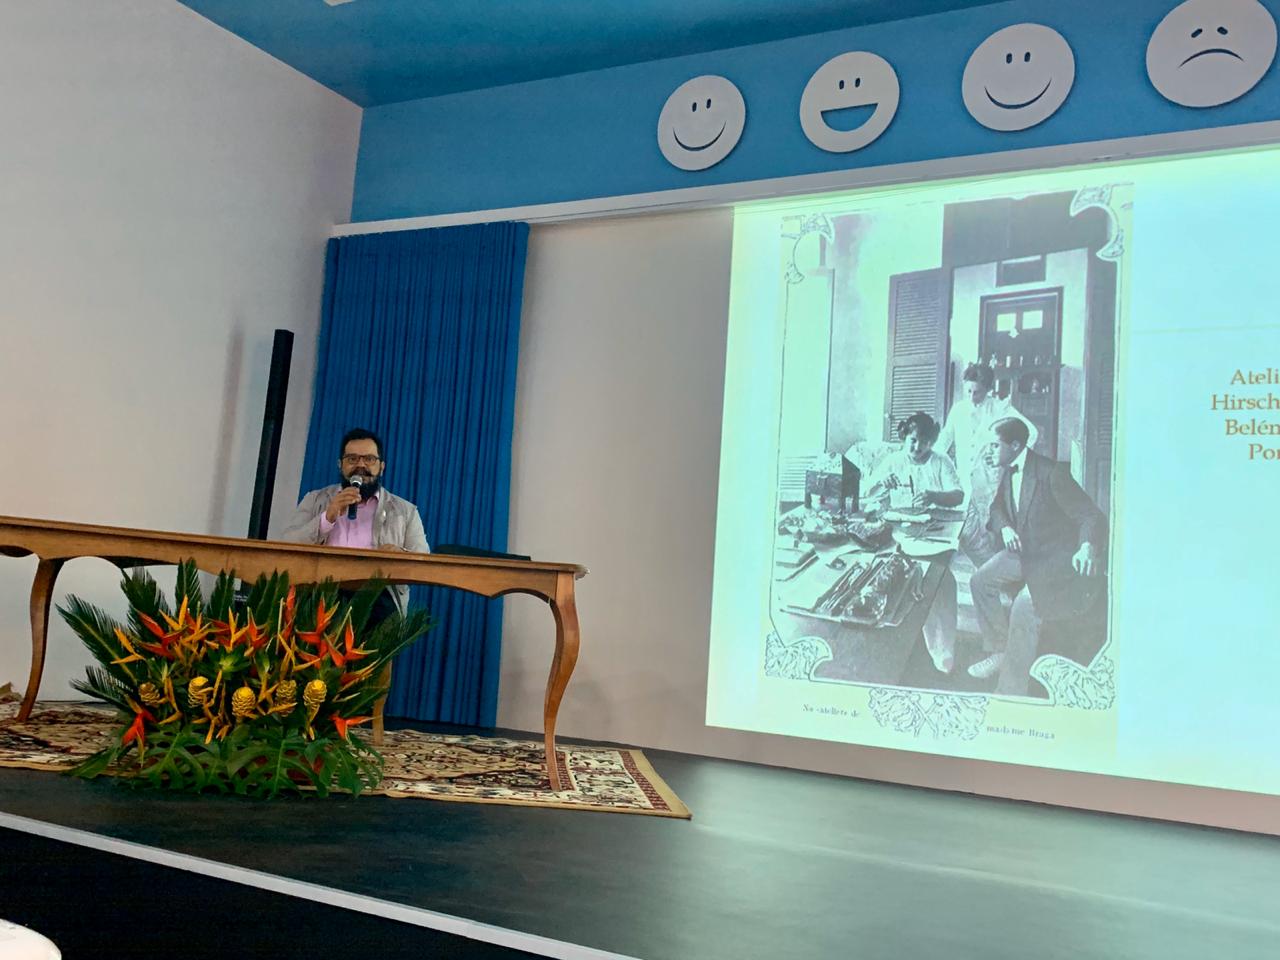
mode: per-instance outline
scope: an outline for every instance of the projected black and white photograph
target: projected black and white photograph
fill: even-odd
[[[1107,644],[1116,346],[1129,244],[1113,211],[1133,203],[1127,184],[1025,195],[858,210],[801,210],[783,220],[784,323],[776,521],[771,608],[776,635],[786,650],[813,649],[811,680],[1049,700],[1063,674],[1084,674]]]

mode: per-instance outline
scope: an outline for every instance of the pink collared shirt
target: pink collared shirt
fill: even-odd
[[[377,513],[379,496],[376,494],[357,505],[355,520],[348,520],[346,511],[341,512],[336,522],[330,522],[323,511],[319,519],[320,531],[326,538],[326,545],[359,548],[373,548],[374,544],[373,535],[374,519]]]

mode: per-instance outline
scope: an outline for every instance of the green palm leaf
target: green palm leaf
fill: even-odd
[[[95,699],[106,702],[116,707],[124,714],[132,715],[132,709],[126,700],[132,689],[119,679],[101,668],[91,666],[86,668],[86,678],[82,680],[72,680],[71,684],[73,688]]]
[[[186,560],[179,564],[177,570],[174,595],[175,609],[180,609],[185,598],[189,611],[193,613],[204,610],[204,603],[198,571],[193,560]]]

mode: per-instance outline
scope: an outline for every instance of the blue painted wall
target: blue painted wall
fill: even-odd
[[[1275,65],[1251,93],[1229,105],[1203,110],[1180,107],[1163,99],[1147,81],[1144,58],[1148,36],[1176,0],[1012,0],[993,6],[746,47],[373,108],[365,112],[356,178],[353,220],[377,220],[647,192],[1025,148],[1280,119],[1280,66]],[[959,85],[971,50],[996,29],[1023,21],[1040,22],[1058,29],[1073,46],[1077,65],[1076,85],[1065,105],[1042,125],[1019,133],[999,134],[978,125],[964,109]],[[900,109],[888,132],[867,148],[850,154],[828,154],[810,144],[799,127],[798,108],[801,93],[812,72],[830,57],[857,48],[884,55],[896,68],[903,89]],[[663,160],[656,142],[656,119],[669,93],[684,80],[702,73],[721,73],[739,85],[747,104],[747,125],[738,147],[721,164],[696,174],[678,170]],[[1280,20],[1280,0],[1263,1]]]

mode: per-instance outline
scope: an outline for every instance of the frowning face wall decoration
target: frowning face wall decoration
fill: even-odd
[[[1037,125],[1052,116],[1065,102],[1075,80],[1075,59],[1069,44],[1057,31],[1039,24],[1025,23],[1007,27],[993,34],[975,49],[966,66],[962,80],[962,96],[969,113],[982,125],[997,131],[1018,131]]]
[[[816,146],[830,152],[850,152],[866,146],[883,134],[896,115],[900,97],[899,81],[894,69],[883,57],[864,51],[856,51],[840,55],[823,64],[811,77],[802,94],[800,105],[801,126],[807,138]]]
[[[703,75],[686,81],[670,95],[659,116],[657,134],[660,150],[669,163],[681,169],[691,171],[707,169],[727,157],[737,144],[744,129],[746,114],[745,102],[738,88],[723,76]]]
[[[1235,100],[1251,90],[1264,76],[1274,60],[1277,46],[1277,29],[1274,17],[1256,0],[1188,0],[1169,12],[1152,34],[1146,53],[1146,65],[1149,78],[1159,93],[1172,102],[1189,107],[1211,107]]]

